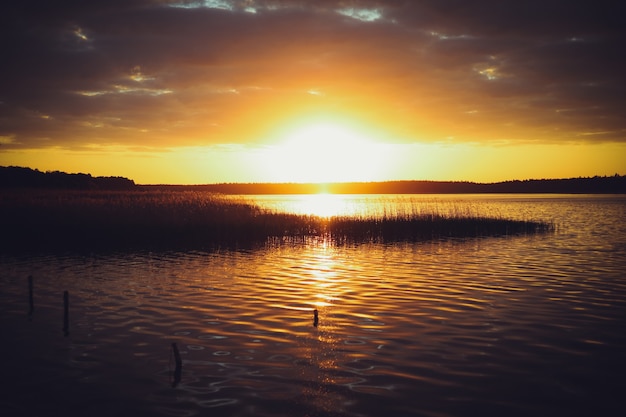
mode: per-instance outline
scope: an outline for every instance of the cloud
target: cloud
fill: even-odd
[[[626,37],[616,2],[525,1],[518,2],[442,0],[417,2],[395,1],[177,0],[15,2],[3,13],[0,45],[4,54],[0,77],[0,133],[2,149],[56,146],[71,148],[91,144],[166,147],[227,143],[247,143],[265,138],[280,120],[307,112],[334,111],[388,127],[390,138],[403,141],[436,141],[452,137],[457,141],[626,141],[626,59],[623,53]]]

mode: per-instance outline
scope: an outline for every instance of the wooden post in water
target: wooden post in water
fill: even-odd
[[[314,309],[313,313],[314,313],[313,327],[317,327],[319,322],[318,311],[317,309]]]
[[[33,316],[32,315],[34,311],[34,306],[33,285],[33,279],[32,275],[28,277],[28,281],[29,299],[29,316]]]
[[[172,351],[174,355],[175,363],[175,367],[172,384],[172,387],[176,387],[180,382],[182,374],[182,360],[176,343],[172,343]]]
[[[69,293],[68,291],[64,291],[64,321],[63,319],[64,324],[63,328],[64,336],[68,336],[69,334]]]

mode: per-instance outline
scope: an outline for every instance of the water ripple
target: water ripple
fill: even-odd
[[[566,410],[575,412],[592,410],[596,403],[602,412],[617,404],[620,393],[610,381],[621,381],[626,303],[625,259],[623,230],[602,219],[593,224],[585,224],[586,204],[577,210],[567,208],[568,220],[554,236],[529,236],[389,245],[363,245],[341,248],[312,244],[274,247],[256,251],[124,254],[95,257],[41,257],[30,260],[1,258],[0,321],[8,339],[23,346],[18,352],[5,346],[4,357],[14,358],[7,371],[17,386],[45,387],[62,400],[69,381],[80,381],[79,393],[91,401],[112,394],[144,415],[193,416],[211,407],[223,415],[321,415],[352,416],[397,415],[531,415]],[[63,290],[70,292],[69,336],[62,335]],[[174,341],[183,360],[180,381],[172,389]],[[35,276],[35,311],[28,316],[26,276]],[[14,388],[13,398],[2,402],[10,410],[28,403],[25,394]],[[133,398],[149,399],[139,405]]]

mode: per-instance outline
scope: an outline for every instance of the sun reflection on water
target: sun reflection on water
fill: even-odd
[[[322,194],[303,195],[300,203],[303,210],[309,214],[316,215],[322,217],[329,217],[346,213],[349,209],[347,202],[342,195],[330,194],[320,193]]]
[[[311,406],[323,413],[336,413],[345,409],[346,399],[339,388],[337,377],[340,367],[340,340],[333,318],[333,307],[335,303],[340,302],[338,295],[342,280],[338,273],[339,261],[334,247],[323,243],[310,247],[310,253],[306,267],[309,276],[303,283],[309,287],[309,292],[314,307],[319,314],[319,321],[315,320],[314,325],[315,329],[303,347],[303,353],[311,366],[302,368],[301,379],[307,382],[303,386],[302,395]]]
[[[303,215],[312,215],[326,218],[334,216],[341,216],[364,215],[364,211],[368,206],[357,196],[351,195],[324,193],[316,194],[288,195],[254,196],[254,203],[259,204],[263,207],[278,211]]]
[[[325,245],[320,247],[314,257],[317,267],[311,271],[311,291],[315,300],[313,305],[317,308],[324,308],[330,306],[332,302],[336,299],[334,288],[338,277],[335,265],[336,262],[332,255],[332,249]]]

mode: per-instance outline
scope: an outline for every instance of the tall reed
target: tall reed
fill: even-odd
[[[0,248],[4,251],[71,250],[127,250],[131,249],[154,250],[213,249],[221,247],[253,247],[274,239],[320,236],[338,243],[410,241],[446,237],[465,237],[545,232],[551,230],[551,225],[539,222],[521,221],[457,214],[444,214],[424,212],[417,208],[407,213],[389,213],[381,218],[373,216],[337,216],[328,218],[273,212],[231,197],[199,191],[58,191],[10,192],[0,196]]]

